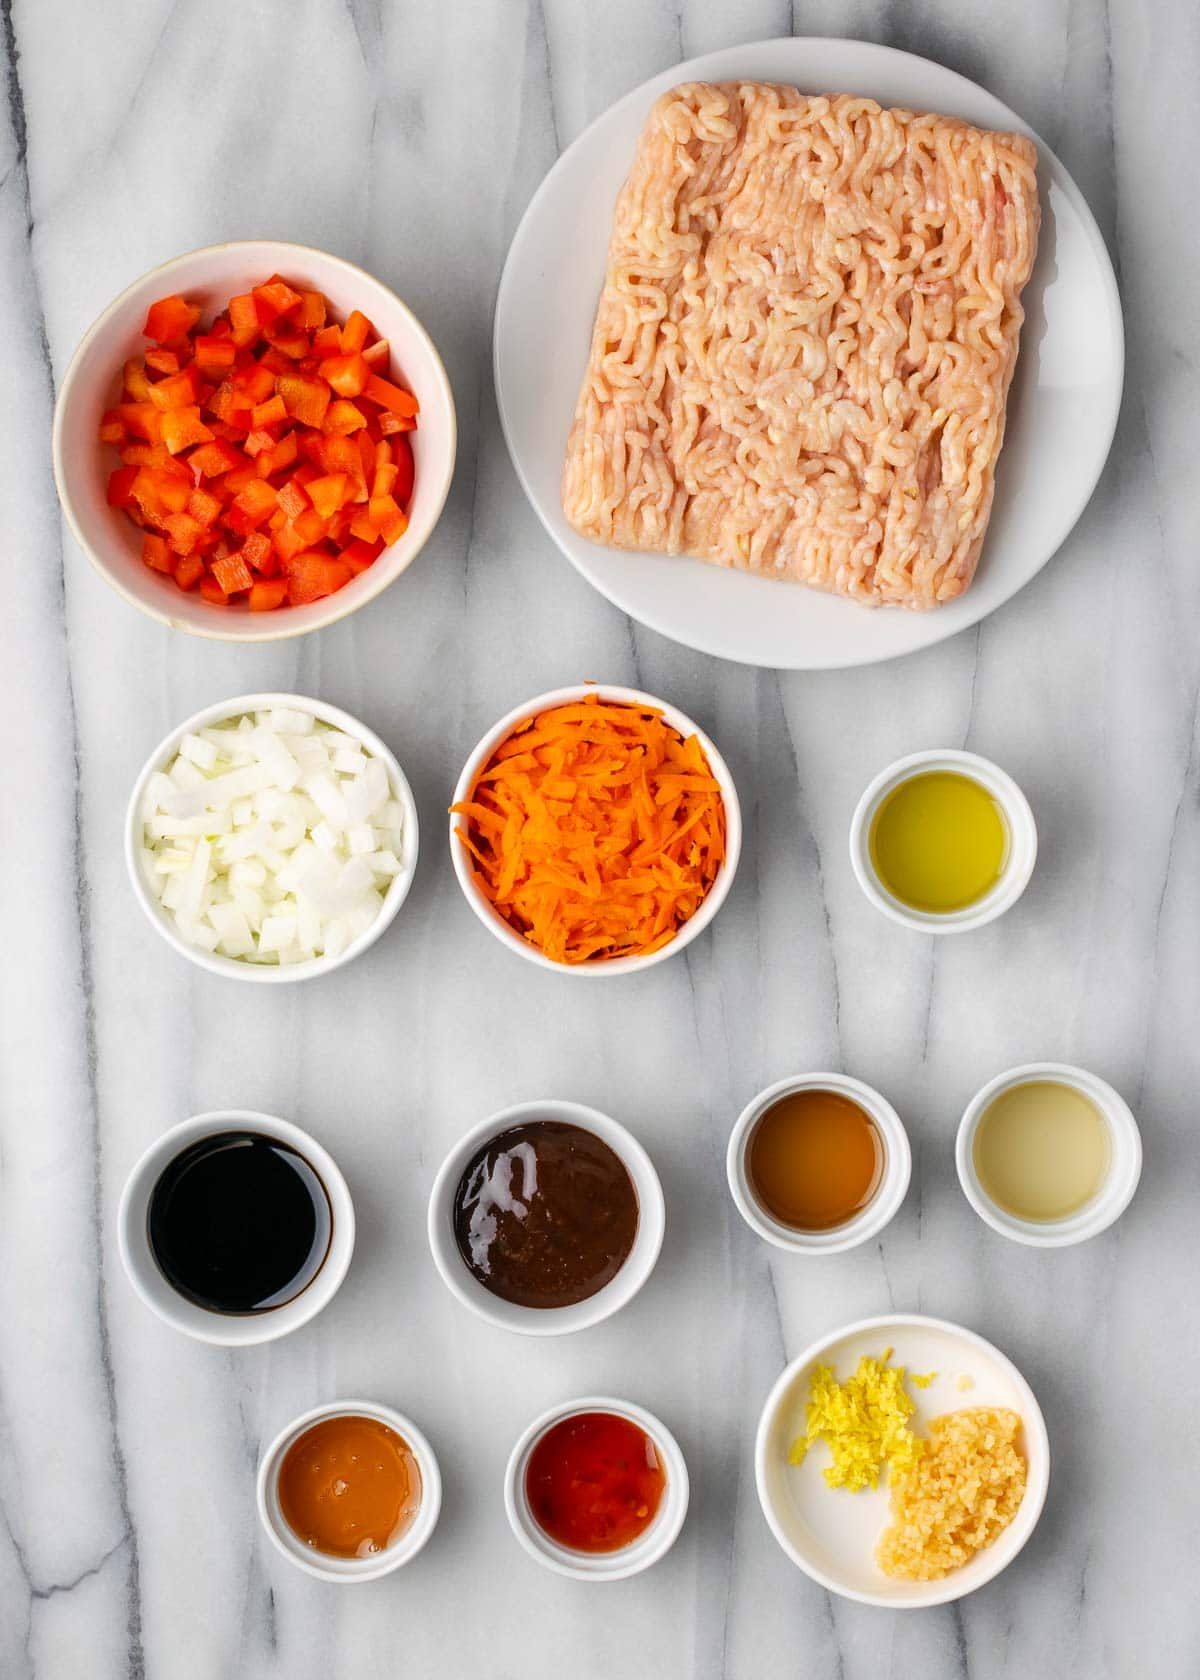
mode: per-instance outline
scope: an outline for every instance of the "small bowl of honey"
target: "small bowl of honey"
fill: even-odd
[[[906,1132],[895,1109],[880,1093],[859,1080],[838,1073],[814,1073],[782,1080],[764,1090],[744,1109],[731,1133],[727,1154],[727,1174],[731,1192],[742,1217],[763,1239],[791,1253],[837,1254],[872,1239],[888,1224],[903,1202],[911,1176],[911,1150]]]
[[[263,1526],[277,1549],[292,1563],[316,1578],[337,1583],[373,1580],[410,1562],[430,1539],[439,1518],[442,1491],[439,1466],[430,1443],[412,1420],[388,1407],[356,1399],[319,1406],[297,1418],[278,1434],[261,1459],[257,1480],[257,1506]]]
[[[996,919],[1016,903],[1030,880],[1037,857],[1037,830],[1030,804],[1014,780],[993,762],[972,753],[949,749],[920,752],[899,760],[880,773],[862,794],[850,827],[850,857],[855,876],[866,897],[891,920],[916,931],[945,935],[973,930]]]
[[[505,1505],[511,1528],[524,1550],[546,1568],[577,1580],[608,1581],[629,1578],[660,1560],[674,1543],[685,1521],[689,1502],[689,1480],[685,1458],[674,1436],[658,1418],[638,1405],[620,1399],[590,1397],[555,1406],[534,1419],[513,1448],[505,1475]]]
[[[1085,1241],[1106,1229],[1125,1211],[1138,1186],[1142,1162],[1141,1136],[1133,1112],[1114,1088],[1085,1069],[1057,1063],[1034,1063],[1008,1070],[985,1085],[964,1112],[956,1140],[956,1164],[962,1190],[976,1212],[991,1228],[1010,1239],[1034,1247],[1063,1247]]]

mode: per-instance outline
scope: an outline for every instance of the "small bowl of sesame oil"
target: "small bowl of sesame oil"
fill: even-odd
[[[1019,786],[1000,767],[977,755],[952,749],[917,753],[894,763],[875,778],[862,796],[850,827],[851,866],[864,893],[887,917],[914,930],[942,934],[967,931],[985,925],[1009,909],[1022,894],[1032,874],[1037,854],[1037,830],[1031,809]]]
[[[893,1217],[906,1195],[911,1173],[911,1151],[904,1127],[891,1103],[865,1083],[838,1073],[815,1073],[779,1081],[760,1093],[743,1111],[731,1133],[727,1154],[727,1178],[738,1211],[754,1231],[775,1246],[798,1254],[840,1253],[876,1236]]]

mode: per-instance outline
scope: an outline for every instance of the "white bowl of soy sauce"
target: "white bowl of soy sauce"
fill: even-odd
[[[348,1270],[356,1237],[353,1205],[346,1182],[332,1157],[315,1139],[287,1120],[253,1111],[227,1110],[196,1115],[171,1128],[144,1153],[127,1180],[118,1211],[118,1246],[127,1275],[143,1302],[174,1328],[203,1341],[236,1347],[274,1340],[306,1324],[332,1299]]]

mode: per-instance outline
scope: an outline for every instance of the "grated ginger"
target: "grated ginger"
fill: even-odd
[[[912,1469],[926,1445],[912,1433],[908,1423],[917,1407],[904,1387],[905,1367],[890,1367],[881,1359],[863,1355],[853,1375],[840,1385],[832,1368],[821,1364],[813,1373],[804,1434],[793,1440],[787,1458],[791,1465],[801,1465],[810,1447],[819,1439],[827,1441],[833,1462],[822,1471],[828,1486],[853,1491],[878,1487],[881,1467],[888,1462],[893,1475]]]

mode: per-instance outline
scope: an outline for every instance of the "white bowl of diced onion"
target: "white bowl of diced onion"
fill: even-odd
[[[407,896],[417,864],[418,820],[414,797],[400,765],[378,735],[335,706],[297,695],[268,693],[233,698],[196,713],[168,735],[151,754],[133,789],[126,822],[126,860],[134,892],[153,926],[177,951],[210,972],[256,982],[293,982],[329,972],[361,954],[384,933]]]

